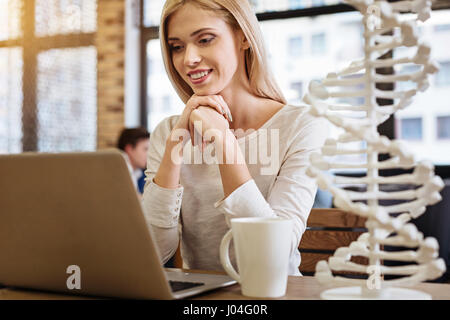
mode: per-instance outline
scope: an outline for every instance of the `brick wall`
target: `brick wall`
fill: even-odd
[[[98,0],[98,19],[96,43],[98,55],[98,74],[97,78],[98,100],[98,119],[97,148],[100,149],[114,147],[119,134],[125,123],[124,109],[125,103],[125,70],[124,66],[125,62],[125,0]]]

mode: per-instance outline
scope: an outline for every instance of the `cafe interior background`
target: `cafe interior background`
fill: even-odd
[[[0,0],[0,153],[92,151],[114,147],[120,131],[125,127],[144,126],[151,132],[159,122],[168,116],[180,113],[184,106],[172,87],[165,73],[158,38],[158,23],[164,0]],[[310,81],[324,78],[327,73],[341,69],[351,61],[363,56],[363,28],[360,13],[338,0],[251,0],[260,23],[268,51],[271,68],[289,103],[300,104]],[[447,263],[447,273],[435,281],[450,282],[450,11],[450,0],[434,0],[431,18],[419,26],[420,35],[432,46],[432,58],[440,64],[440,72],[431,76],[429,90],[418,93],[410,107],[397,113],[379,127],[379,132],[389,138],[404,141],[417,160],[428,159],[435,165],[435,171],[445,182],[441,202],[428,208],[425,214],[413,221],[425,235],[436,237],[440,245],[439,254]],[[404,55],[406,48],[393,50],[392,56]],[[401,73],[414,71],[407,68],[392,70]],[[335,136],[339,129],[332,128],[330,134]],[[320,205],[333,206],[331,200]]]

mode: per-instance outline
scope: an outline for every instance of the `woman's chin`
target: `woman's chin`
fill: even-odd
[[[193,88],[194,95],[195,94],[199,96],[217,95],[222,91],[214,88],[208,87],[210,88],[204,87],[206,88]]]

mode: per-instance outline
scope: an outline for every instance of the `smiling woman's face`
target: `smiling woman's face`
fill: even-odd
[[[237,71],[244,67],[243,51],[240,44],[243,38],[243,33],[236,31],[219,16],[210,11],[204,10],[192,4],[185,4],[172,15],[167,23],[168,35],[168,42],[174,67],[181,77],[192,89],[196,95],[210,95],[219,94],[234,85],[239,85],[240,80]]]

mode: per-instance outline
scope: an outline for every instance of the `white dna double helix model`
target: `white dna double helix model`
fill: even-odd
[[[431,2],[426,0],[401,1],[393,3],[369,0],[346,0],[348,4],[352,5],[363,15],[364,33],[364,58],[351,64],[341,72],[328,74],[325,80],[311,82],[304,101],[311,106],[310,113],[317,117],[322,117],[345,131],[338,138],[327,140],[320,153],[312,155],[308,174],[316,179],[319,187],[332,193],[336,207],[366,218],[367,231],[348,247],[339,248],[328,261],[320,261],[316,266],[315,278],[321,283],[336,288],[322,292],[322,298],[345,298],[430,299],[428,295],[416,290],[395,288],[399,286],[411,286],[423,281],[438,278],[446,269],[444,261],[438,258],[438,244],[435,238],[425,238],[409,220],[424,214],[426,205],[432,205],[442,200],[439,192],[444,186],[443,181],[434,174],[434,166],[426,160],[416,163],[406,146],[397,141],[392,141],[377,132],[377,126],[387,120],[391,114],[410,105],[417,91],[425,91],[428,87],[428,75],[438,72],[438,65],[430,60],[430,46],[419,40],[417,20],[424,21],[430,17]],[[333,176],[325,172],[331,169],[358,169],[367,172],[365,177]],[[399,58],[380,58],[399,46],[414,49],[415,54]],[[379,74],[375,69],[400,67],[414,64],[415,71],[397,74]],[[393,168],[413,169],[413,173],[387,177],[379,175],[380,170]],[[381,90],[376,87],[380,84],[399,84],[407,81],[412,87],[407,90]],[[332,271],[347,271],[367,274],[368,279],[357,279],[333,275]],[[390,191],[382,190],[385,185],[416,185],[414,190]],[[358,105],[335,103],[336,98],[356,98],[365,102]],[[397,266],[383,266],[381,260],[408,262],[413,264]],[[362,265],[349,260],[356,256],[366,257],[370,265]],[[365,192],[349,191],[342,188],[352,186],[366,185]],[[364,155],[366,160],[355,163],[347,159],[353,155]],[[404,250],[385,252],[381,246],[401,246]],[[399,204],[381,205],[379,200],[402,200]],[[388,99],[394,102],[389,105],[380,105],[377,99]],[[389,160],[379,161],[379,154],[389,154]],[[414,18],[407,20],[402,12],[410,12]],[[333,159],[336,155],[347,157],[346,161]],[[358,142],[365,147],[350,148]],[[394,275],[390,281],[381,275]],[[361,116],[355,118],[355,111]]]

